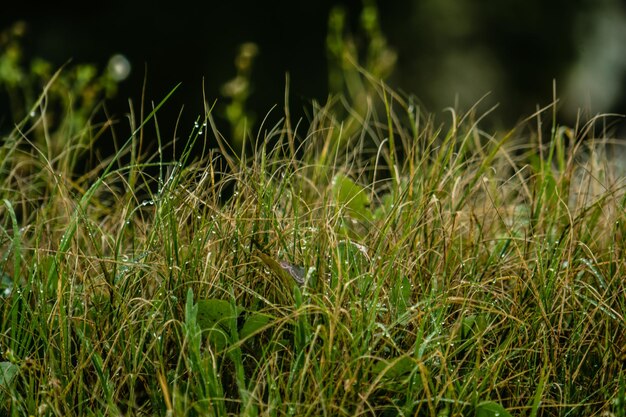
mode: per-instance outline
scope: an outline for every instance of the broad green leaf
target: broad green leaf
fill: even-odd
[[[2,361],[4,362],[0,362],[0,387],[5,389],[9,386],[19,370],[19,368],[16,364],[6,361]]]
[[[272,321],[276,318],[268,314],[256,312],[251,312],[242,327],[239,331],[239,339],[243,340],[264,328]]]
[[[504,407],[497,403],[492,401],[485,401],[478,404],[475,409],[476,413],[476,417],[513,417]]]
[[[223,350],[231,343],[230,324],[229,320],[237,320],[237,316],[244,309],[238,306],[236,310],[237,315],[233,315],[230,302],[225,300],[215,299],[208,299],[206,300],[198,300],[197,305],[198,309],[197,314],[197,322],[200,328],[206,333],[209,340],[215,347],[219,351]]]
[[[379,220],[383,219],[392,212],[394,205],[394,197],[392,193],[388,193],[383,195],[381,199],[381,203],[374,211],[373,215],[374,219]]]
[[[373,217],[369,208],[370,200],[365,188],[356,183],[347,176],[343,174],[338,174],[333,177],[331,185],[332,187],[333,195],[337,204],[348,209],[348,214],[364,220],[370,219]]]
[[[208,299],[204,300],[198,300],[197,304],[198,306],[198,310],[197,319],[198,323],[202,329],[207,329],[213,327],[217,324],[225,324],[228,320],[233,318],[236,319],[237,317],[232,315],[230,302],[225,300],[217,299]],[[244,310],[242,307],[237,307],[237,314]]]

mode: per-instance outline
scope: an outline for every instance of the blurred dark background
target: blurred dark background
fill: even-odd
[[[180,81],[182,86],[171,99],[159,122],[164,136],[171,135],[180,110],[184,106],[181,127],[190,126],[203,112],[202,85],[208,102],[224,102],[222,86],[236,75],[234,60],[242,43],[253,42],[259,49],[250,75],[252,89],[247,105],[258,121],[276,104],[275,120],[282,115],[286,71],[290,74],[291,107],[294,118],[305,117],[305,109],[313,99],[324,102],[329,93],[327,37],[329,12],[340,4],[347,14],[346,31],[352,33],[357,45],[363,35],[360,26],[363,1],[328,0],[301,2],[282,0],[270,2],[161,2],[111,0],[86,7],[65,7],[53,2],[38,4],[15,2],[0,15],[0,28],[5,28],[17,21],[24,21],[27,30],[23,44],[25,56],[44,58],[58,67],[71,59],[73,63],[89,62],[104,70],[112,56],[118,55],[119,65],[130,66],[130,74],[120,82],[116,96],[107,102],[107,111],[121,119],[129,110],[129,99],[138,104],[145,80],[147,101],[158,101]],[[559,116],[566,123],[573,123],[580,108],[586,116],[606,112],[626,113],[624,82],[626,78],[626,9],[623,0],[406,0],[370,2],[377,5],[383,36],[398,60],[387,82],[401,91],[415,94],[427,110],[441,114],[444,108],[450,106],[467,109],[488,92],[483,108],[499,103],[499,108],[491,117],[496,127],[508,127],[552,101],[553,79],[560,99]],[[2,132],[12,126],[5,94],[0,101]]]

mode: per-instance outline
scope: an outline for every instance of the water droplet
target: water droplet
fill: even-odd
[[[125,80],[130,74],[132,67],[130,62],[124,55],[120,54],[115,54],[109,59],[107,70],[110,77],[115,81],[119,82]]]

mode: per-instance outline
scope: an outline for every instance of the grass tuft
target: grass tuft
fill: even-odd
[[[95,169],[78,177],[73,171],[79,149],[103,127],[88,122],[62,148],[32,137],[46,134],[45,96],[37,104],[37,117],[20,124],[4,138],[0,153],[0,274],[0,408],[5,415],[310,415],[531,416],[623,415],[626,340],[624,168],[603,154],[613,145],[608,134],[594,136],[594,120],[580,129],[554,125],[547,141],[527,123],[507,132],[485,132],[474,110],[464,114],[450,109],[451,122],[440,123],[382,83],[374,83],[372,93],[358,110],[337,99],[314,107],[307,132],[287,121],[261,127],[255,139],[246,138],[252,152],[230,152],[208,109],[191,132],[179,159],[165,162],[160,144],[157,155],[137,155],[136,141],[158,132],[157,114],[167,97],[134,127],[127,143]],[[211,133],[219,146],[194,159],[191,149]],[[340,106],[351,122],[348,129],[335,113]],[[534,115],[540,122],[546,111]]]

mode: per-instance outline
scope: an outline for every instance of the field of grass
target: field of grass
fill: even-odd
[[[117,153],[86,173],[76,172],[102,133],[125,130],[119,126],[94,124],[77,112],[53,113],[48,99],[54,80],[20,123],[1,140],[0,157],[0,414],[9,416],[132,415],[201,416],[241,415],[250,416],[626,416],[626,258],[625,167],[606,155],[615,147],[601,117],[571,128],[555,125],[552,105],[507,132],[484,132],[476,110],[432,116],[380,83],[373,82],[369,97],[353,107],[340,100],[313,106],[309,121],[298,124],[287,116],[277,123],[261,125],[242,146],[250,152],[233,151],[216,127],[209,107],[192,128],[180,127],[176,158],[169,160],[170,139],[159,136],[158,113],[167,107],[167,98],[150,112],[131,114],[131,136],[120,140]],[[159,143],[152,153],[142,152],[143,142]]]

